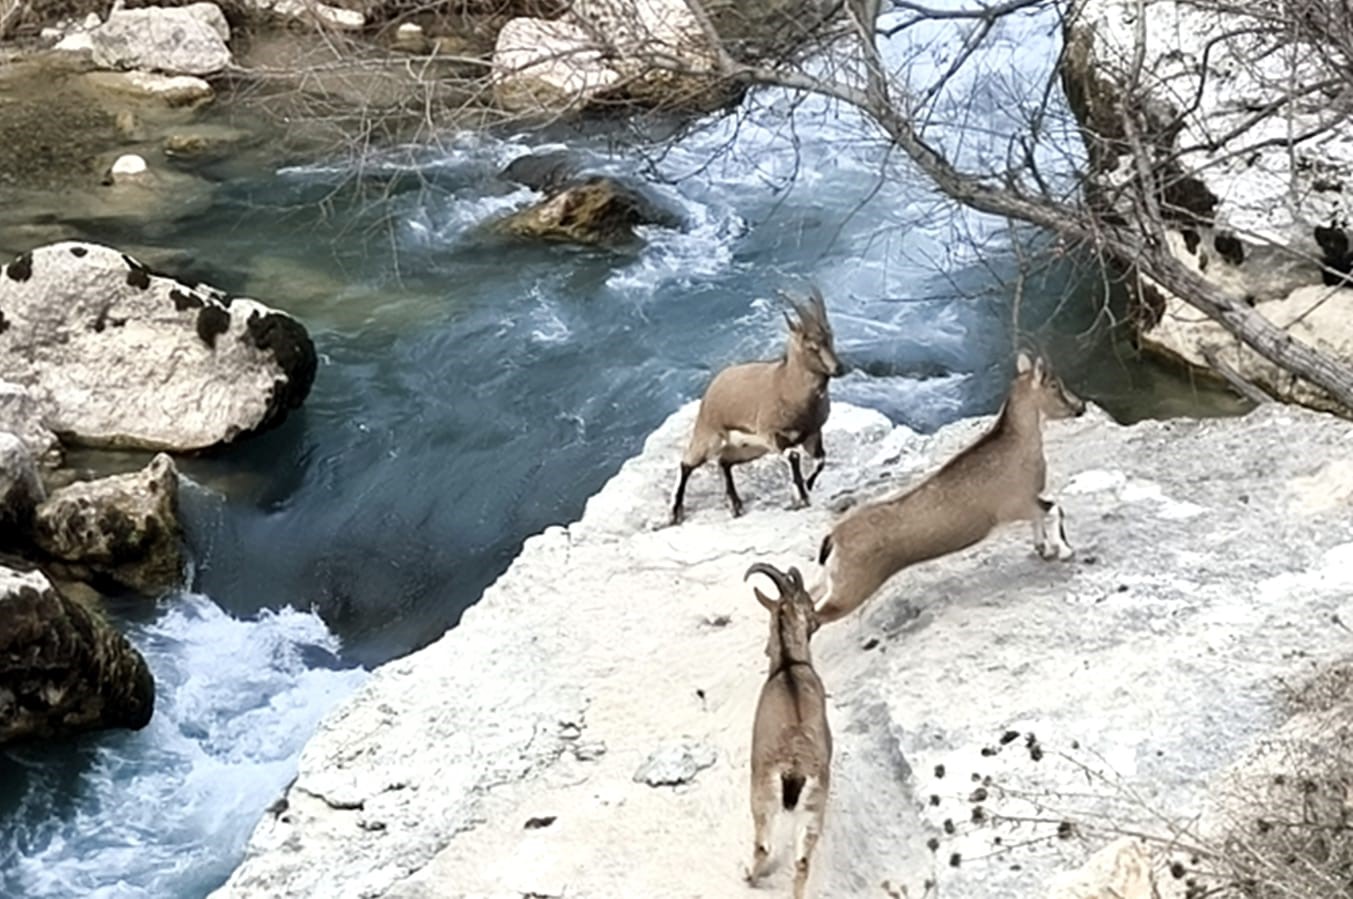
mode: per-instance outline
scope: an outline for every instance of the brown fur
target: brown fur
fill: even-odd
[[[811,856],[821,831],[829,785],[832,744],[826,713],[826,691],[812,664],[809,642],[818,625],[816,613],[797,568],[785,574],[762,562],[752,566],[746,574],[761,573],[773,579],[781,595],[775,602],[756,589],[755,596],[771,614],[768,643],[769,671],[757,705],[752,738],[750,796],[755,832],[753,863],[747,877],[753,884],[769,871],[771,858],[770,829],[775,816],[785,811],[799,814],[795,850],[795,898],[804,896]]]
[[[794,304],[797,320],[785,316],[791,330],[784,357],[776,361],[751,362],[728,367],[717,373],[703,396],[692,436],[683,457],[671,512],[672,524],[680,523],[684,516],[684,492],[690,473],[711,460],[717,460],[724,474],[725,491],[735,518],[742,513],[742,503],[732,480],[732,467],[769,453],[790,450],[791,471],[800,502],[807,505],[809,493],[826,459],[821,430],[829,414],[828,380],[843,370],[833,348],[833,338],[821,294],[814,290],[809,305]],[[815,469],[805,482],[800,469],[799,449],[815,459]]]
[[[1081,415],[1085,404],[1067,391],[1041,360],[1033,362],[1021,355],[1020,371],[1012,383],[1006,403],[992,428],[908,493],[859,506],[839,520],[823,543],[819,561],[828,565],[819,617],[824,624],[848,615],[875,593],[892,575],[914,564],[956,552],[979,542],[1000,524],[1020,520],[1040,521],[1056,506],[1041,498],[1047,476],[1041,431],[1043,420]],[[1047,556],[1046,541],[1038,549]]]

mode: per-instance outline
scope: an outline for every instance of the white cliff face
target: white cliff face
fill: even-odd
[[[1138,177],[1136,163],[1122,142],[1122,106],[1125,90],[1142,93],[1155,123],[1177,123],[1167,147],[1177,163],[1175,187],[1164,199],[1176,212],[1167,243],[1178,260],[1304,342],[1346,363],[1353,359],[1353,327],[1345,313],[1353,293],[1321,265],[1343,273],[1353,268],[1353,251],[1348,232],[1350,181],[1353,177],[1353,129],[1340,109],[1322,96],[1309,102],[1288,102],[1294,87],[1316,84],[1330,74],[1322,69],[1326,51],[1273,26],[1272,19],[1171,0],[1081,0],[1067,27],[1065,80],[1075,113],[1086,130],[1104,139],[1089,141],[1093,179],[1109,196]],[[1154,284],[1134,285],[1155,309],[1139,338],[1145,349],[1207,370],[1215,359],[1279,398],[1325,409],[1338,408],[1324,393],[1291,377],[1238,343],[1222,327]]]
[[[812,643],[836,743],[826,831],[814,859],[814,896],[919,895],[935,880],[945,896],[1026,899],[1105,840],[1097,822],[1149,828],[1155,815],[1193,812],[1208,782],[1272,723],[1275,680],[1335,656],[1348,642],[1330,615],[1353,621],[1353,473],[1345,463],[1353,424],[1315,413],[1272,406],[1233,420],[1154,422],[1120,428],[1098,412],[1048,426],[1050,488],[1063,499],[1075,562],[1047,564],[1033,553],[1028,528],[1006,528],[978,547],[901,573],[853,619],[824,627]],[[693,405],[674,415],[588,505],[580,522],[530,538],[512,567],[441,641],[376,671],[363,689],[325,721],[303,754],[296,783],[259,824],[243,863],[215,897],[733,897],[753,894],[740,880],[751,851],[748,757],[753,710],[765,673],[766,616],[740,578],[754,560],[802,567],[811,583],[833,503],[905,485],[977,436],[985,422],[967,420],[924,438],[860,409],[837,405],[825,435],[829,458],[811,509],[791,512],[787,466],[771,458],[738,471],[749,514],[730,521],[713,467],[693,476],[684,526],[661,528]],[[788,865],[765,885],[787,893]]]

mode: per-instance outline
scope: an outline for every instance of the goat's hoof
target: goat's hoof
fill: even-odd
[[[742,505],[738,505],[731,508],[731,517],[736,518],[742,517],[744,511]]]
[[[1068,545],[1064,544],[1059,545],[1051,543],[1046,543],[1036,547],[1038,553],[1043,560],[1048,561],[1067,561],[1074,558],[1075,552],[1073,548]]]
[[[671,516],[669,522],[669,526],[677,526],[683,523],[684,519],[684,513],[680,512],[674,512]]]

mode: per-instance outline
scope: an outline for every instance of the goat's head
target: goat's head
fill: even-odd
[[[1033,404],[1045,419],[1058,419],[1080,416],[1086,411],[1085,402],[1067,389],[1042,357],[1031,357],[1027,352],[1020,352],[1016,359],[1017,373],[1012,389],[1012,396],[1018,396]]]
[[[834,377],[844,373],[844,367],[834,351],[834,336],[828,320],[823,296],[816,287],[811,287],[809,295],[803,303],[785,295],[786,300],[794,311],[796,317],[791,317],[787,311],[785,317],[790,330],[790,356],[799,358],[810,371],[828,377]]]
[[[751,565],[744,576],[744,581],[754,574],[763,574],[771,580],[779,594],[778,599],[771,599],[754,586],[754,593],[758,602],[771,613],[769,638],[766,651],[774,666],[786,655],[792,660],[809,662],[808,644],[819,624],[812,598],[804,586],[801,574],[796,567],[789,567],[787,574],[766,563],[758,563]]]

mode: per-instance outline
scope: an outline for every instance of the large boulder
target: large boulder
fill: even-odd
[[[154,680],[142,656],[97,612],[60,594],[40,572],[21,573],[0,565],[0,745],[26,740],[57,738],[95,729],[145,727],[152,715],[154,703]]]
[[[35,508],[45,497],[45,491],[37,472],[37,467],[31,452],[21,439],[8,431],[0,430],[0,545],[14,542],[30,530]]]
[[[200,2],[183,6],[124,9],[117,3],[102,25],[59,42],[56,49],[90,49],[95,64],[108,69],[136,69],[183,75],[206,75],[220,72],[231,64],[231,55],[227,43],[231,32],[224,16],[216,3]]]
[[[1084,861],[1094,828],[1146,831],[1197,813],[1213,776],[1274,724],[1277,685],[1348,651],[1348,633],[1333,620],[1353,621],[1353,467],[1347,463],[1353,422],[1270,403],[1241,419],[1115,424],[1099,411],[1046,428],[1050,493],[1061,498],[1077,560],[1050,564],[1036,556],[1028,527],[1009,527],[978,546],[899,574],[855,619],[825,626],[813,639],[813,660],[828,690],[835,751],[825,831],[814,861],[812,896],[1045,897],[1049,878]],[[753,561],[800,566],[809,582],[834,507],[914,482],[979,434],[988,421],[968,420],[923,437],[846,403],[835,405],[825,434],[830,456],[809,509],[789,511],[793,492],[782,460],[769,458],[738,469],[747,513],[730,520],[717,470],[698,471],[689,484],[687,523],[664,528],[676,466],[697,410],[692,403],[665,423],[571,523],[531,537],[509,569],[438,643],[377,669],[362,689],[325,720],[302,754],[295,784],[258,826],[242,863],[216,897],[623,896],[741,896],[752,847],[748,758],[754,707],[766,673],[766,615],[741,577]],[[714,762],[674,789],[633,781],[644,762],[673,746],[693,746]],[[1144,874],[1128,856],[1117,884],[1138,889]],[[765,886],[787,895],[786,864]]]
[[[499,230],[521,237],[592,245],[617,246],[637,241],[636,227],[650,224],[673,228],[681,226],[681,217],[646,196],[639,190],[613,178],[604,176],[588,176],[552,189],[542,200],[509,215],[496,224]]]
[[[578,0],[563,16],[554,19],[520,18],[510,19],[499,32],[493,58],[493,77],[498,103],[510,110],[551,113],[591,106],[625,103],[676,111],[704,111],[725,106],[740,96],[740,88],[721,71],[720,51],[727,48],[740,57],[763,55],[802,38],[832,6],[805,0],[786,0],[762,4],[718,3],[713,11],[716,38],[707,33],[684,0]]]
[[[231,298],[203,285],[192,286],[152,273],[132,257],[93,243],[59,242],[19,256],[0,271],[0,378],[16,382],[41,395],[49,407],[45,425],[74,443],[188,451],[213,446],[280,423],[307,396],[317,367],[314,347],[302,324],[284,313],[249,299]]]
[[[1125,108],[1133,110],[1136,126],[1156,160],[1156,198],[1169,221],[1168,246],[1180,261],[1298,338],[1348,364],[1353,364],[1353,291],[1339,286],[1353,265],[1347,226],[1353,182],[1353,125],[1323,102],[1286,102],[1293,85],[1320,80],[1319,61],[1328,57],[1287,28],[1276,28],[1269,15],[1176,0],[1082,0],[1068,20],[1062,78],[1070,104],[1082,128],[1091,168],[1091,192],[1107,214],[1132,217],[1122,187],[1141,179],[1124,126]],[[1223,328],[1153,282],[1130,272],[1140,343],[1146,350],[1205,370],[1224,365],[1278,398],[1332,410],[1338,406],[1316,387],[1297,381],[1240,344]]]
[[[154,594],[181,583],[185,566],[182,531],[178,518],[178,475],[171,457],[160,453],[142,471],[73,484],[56,491],[36,509],[33,538],[41,549],[54,558],[86,568],[136,590]]]

